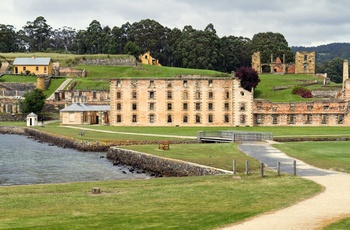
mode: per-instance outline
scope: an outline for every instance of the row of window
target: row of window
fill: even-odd
[[[132,79],[131,84],[132,87],[137,87],[138,82],[137,79]],[[152,80],[149,80],[149,87],[156,87],[155,80],[150,79]],[[212,87],[214,82],[214,80],[212,79],[208,79],[207,84],[208,87]],[[203,81],[201,80],[197,80],[199,81],[195,81],[195,85],[196,87],[200,87],[200,85]],[[188,80],[183,80],[183,87],[188,87]],[[117,87],[121,87],[122,86],[121,81],[119,78],[117,81]],[[173,82],[169,81],[167,83],[167,88],[172,88],[172,83]]]
[[[26,71],[27,70],[26,66],[23,66],[23,71]],[[44,71],[46,74],[47,69],[46,65],[45,67],[44,65]],[[35,67],[37,72],[38,70],[39,72],[39,67],[38,66]]]
[[[195,104],[194,102],[194,107],[195,111],[201,111],[202,109],[202,103],[196,102]],[[156,106],[156,103],[152,102],[148,103],[148,109],[151,111],[155,110]],[[190,106],[188,105],[191,103],[184,102],[186,103],[182,103],[182,110],[184,111],[188,111]],[[166,108],[168,111],[172,111],[174,108],[173,103],[166,103]],[[214,110],[214,103],[210,103],[212,102],[208,103],[207,104],[207,110],[212,111]],[[131,110],[133,111],[137,111],[138,109],[138,103],[132,103],[131,106]],[[229,111],[230,109],[230,103],[224,103],[223,108],[224,111]],[[121,111],[122,109],[122,103],[117,103],[116,106],[116,110]],[[245,111],[245,105],[243,102],[240,107],[240,111]]]
[[[156,97],[156,92],[154,91],[149,91],[148,94],[148,98],[151,99],[155,99]],[[173,99],[173,91],[167,91],[166,95],[166,99],[170,100]],[[196,91],[195,94],[195,99],[198,100],[202,98],[203,97],[202,92],[198,91]],[[189,99],[189,93],[188,91],[184,91],[182,94],[182,99],[186,100]],[[132,91],[131,99],[138,99],[138,96],[137,91]],[[208,92],[207,98],[210,99],[214,99],[214,92]],[[224,95],[224,99],[230,99],[230,92],[228,91],[226,91]],[[122,92],[120,91],[118,91],[116,95],[117,100],[118,99],[122,99]],[[141,95],[141,97],[144,97],[144,95]]]
[[[307,105],[306,107],[307,111],[312,111],[314,108],[314,106],[312,105]],[[329,105],[324,105],[323,108],[324,112],[325,111],[332,109]],[[289,107],[289,111],[295,111],[295,105],[293,104],[292,103]],[[341,105],[342,106],[338,106],[339,111],[343,111],[345,108],[345,106]],[[260,111],[263,109],[261,105],[257,105],[257,110]],[[277,111],[277,106],[273,106],[272,109],[272,111]]]
[[[303,116],[303,120],[302,120],[304,124],[311,124],[315,116],[319,117],[321,119],[319,119],[321,124],[328,124],[330,115],[326,114],[320,115],[318,115],[307,114]],[[287,116],[287,123],[290,124],[295,124],[296,122],[296,116],[298,115],[292,114],[291,114]],[[342,114],[338,114],[340,115],[333,115],[336,116],[336,120],[338,124],[343,124],[344,120],[344,115]],[[264,115],[257,115],[256,119],[256,123],[259,124],[263,124],[264,122]],[[272,119],[272,124],[278,124],[280,115],[271,115]]]
[[[200,114],[196,114],[193,119],[195,123],[202,123],[202,117]],[[156,115],[154,114],[149,114],[148,117],[149,123],[155,123],[156,121]],[[209,123],[213,123],[214,121],[214,116],[213,114],[209,114],[207,117],[207,122]],[[229,123],[230,121],[230,116],[229,114],[225,114],[223,117],[223,122],[225,123]],[[137,114],[133,114],[131,117],[132,124],[133,123],[137,123],[138,121],[138,116]],[[167,124],[168,123],[173,123],[173,115],[169,114],[166,117]],[[182,122],[184,123],[188,123],[190,118],[189,119],[189,115],[186,115],[186,114],[182,116]],[[121,114],[117,114],[116,118],[116,122],[119,123],[123,122],[122,121],[122,116]],[[244,124],[246,119],[244,114],[241,117],[241,123]]]

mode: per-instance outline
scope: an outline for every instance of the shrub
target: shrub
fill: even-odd
[[[310,90],[306,88],[298,86],[296,86],[292,91],[292,93],[300,96],[304,98],[312,98],[312,95]]]

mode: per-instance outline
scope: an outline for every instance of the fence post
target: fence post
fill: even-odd
[[[264,164],[262,161],[260,164],[260,175],[263,179],[264,175]]]
[[[236,160],[233,160],[233,174],[236,174]]]
[[[296,160],[294,160],[293,165],[293,174],[295,177],[296,173]]]
[[[281,169],[280,166],[280,162],[278,162],[277,165],[277,175],[280,176]]]
[[[250,174],[249,173],[249,163],[247,159],[246,161],[246,175]]]

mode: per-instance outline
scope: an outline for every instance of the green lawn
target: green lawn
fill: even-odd
[[[158,66],[142,65],[141,67],[121,66],[95,66],[79,65],[74,68],[84,69],[88,72],[88,76],[85,78],[76,78],[77,84],[76,89],[90,89],[109,90],[109,79],[114,78],[171,78],[176,76],[180,74],[190,74],[223,77],[227,77],[231,75],[209,70],[192,69],[182,68],[168,67]]]
[[[346,141],[338,141],[336,142],[300,142],[286,143],[274,145],[277,148],[286,153],[290,156],[297,158],[309,164],[320,168],[340,171],[350,173],[350,154],[349,150],[350,148],[350,142]]]
[[[295,127],[297,126],[289,127],[277,127],[279,126],[271,127],[180,127],[176,127],[172,126],[166,127],[150,127],[146,126],[142,127],[136,126],[132,127],[128,126],[90,126],[87,125],[83,126],[76,126],[79,127],[83,127],[91,129],[112,131],[121,132],[139,133],[156,134],[172,135],[187,136],[192,136],[196,137],[198,131],[208,131],[231,130],[240,131],[263,132],[272,132],[275,137],[300,137],[311,136],[315,137],[320,136],[338,136],[342,137],[346,136],[350,136],[350,127]],[[57,123],[50,125],[53,129],[52,128],[53,133],[58,125]]]
[[[0,82],[10,82],[21,83],[32,82],[36,83],[37,79],[37,77],[35,76],[28,76],[12,75],[4,75],[0,77]]]
[[[157,145],[149,145],[127,146],[123,146],[123,148],[151,154],[163,157],[187,161],[199,164],[227,170],[232,171],[233,165],[233,160],[235,159],[237,163],[237,171],[243,173],[245,170],[245,163],[247,159],[249,162],[250,170],[255,171],[259,171],[259,162],[243,153],[239,150],[236,143],[225,143],[223,144],[188,144],[184,145],[180,144],[170,144],[170,150],[159,150]]]
[[[349,229],[350,225],[350,217],[343,219],[336,222],[327,226],[324,228],[322,229],[327,230],[344,230]]]
[[[65,78],[51,78],[51,80],[49,88],[44,92],[46,97],[48,97],[53,93],[54,93],[57,88],[65,81]]]
[[[274,102],[287,102],[292,101],[296,102],[303,101],[317,100],[314,98],[303,98],[297,95],[292,94],[293,86],[304,83],[296,80],[317,80],[318,84],[317,85],[307,86],[309,90],[317,88],[322,88],[323,80],[310,75],[304,75],[288,74],[284,75],[264,74],[260,74],[259,77],[261,81],[260,82],[255,90],[255,98],[262,99],[267,99]],[[291,88],[283,90],[274,91],[273,88],[275,86],[291,86]],[[340,84],[331,83],[330,86],[337,86],[341,88]]]
[[[311,196],[321,191],[321,187],[315,183],[295,177],[289,176],[276,177],[272,176],[262,179],[257,176],[244,177],[240,179],[232,178],[232,176],[203,176],[201,177],[163,178],[144,180],[113,181],[21,186],[12,186],[0,187],[0,229],[134,229],[212,229],[232,223],[266,212],[282,208]],[[100,187],[102,195],[91,195],[92,187]]]

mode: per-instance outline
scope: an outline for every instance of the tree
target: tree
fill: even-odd
[[[137,59],[138,59],[141,53],[141,51],[139,47],[138,47],[136,43],[130,41],[125,45],[124,49],[124,53],[131,55],[132,55]]]
[[[68,27],[64,26],[64,27],[57,29],[56,28],[53,32],[52,41],[52,46],[54,47],[55,51],[62,50],[66,51],[64,52],[69,52],[73,43],[74,38],[75,38],[77,33],[76,30],[70,27]]]
[[[260,81],[257,71],[250,67],[240,67],[235,73],[235,77],[239,78],[241,81],[241,86],[245,89],[249,91],[252,91],[252,89],[256,88],[256,87]]]
[[[321,64],[318,64],[316,67],[317,72],[326,73],[327,73],[328,78],[333,82],[338,83],[342,83],[343,79],[343,59],[339,58],[334,58],[333,60],[325,62]]]
[[[9,25],[0,24],[0,52],[6,53],[9,52],[14,52],[18,51],[17,45],[16,44],[16,40],[17,38],[15,30],[13,26]]]
[[[23,28],[24,31],[28,40],[29,48],[30,51],[39,51],[37,52],[45,51],[50,45],[50,40],[51,32],[52,28],[46,23],[46,19],[42,16],[38,16],[33,22],[28,21],[26,25]]]
[[[284,54],[285,56],[287,64],[289,62],[293,62],[293,56],[294,56],[291,49],[288,45],[288,43],[283,35],[279,33],[267,32],[265,33],[259,33],[254,35],[252,39],[252,51],[255,52],[260,51],[261,53],[261,62],[264,63],[270,63],[271,61],[271,54],[273,55],[274,59],[278,57],[282,58]]]
[[[19,104],[21,111],[23,114],[27,114],[32,112],[37,114],[40,113],[43,108],[45,104],[45,98],[46,98],[42,90],[38,89],[34,89],[33,91],[30,91],[24,94],[23,97],[26,98],[19,102]]]

